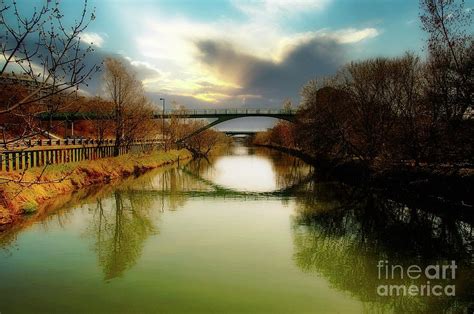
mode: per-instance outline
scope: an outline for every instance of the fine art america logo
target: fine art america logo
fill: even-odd
[[[383,296],[455,296],[455,284],[450,284],[456,277],[456,272],[457,266],[454,260],[447,264],[441,264],[429,265],[425,267],[421,267],[417,265],[404,266],[400,265],[392,265],[386,260],[380,260],[377,265],[378,271],[378,279],[384,283],[377,286],[377,295]],[[407,284],[391,284],[399,281],[410,282]]]

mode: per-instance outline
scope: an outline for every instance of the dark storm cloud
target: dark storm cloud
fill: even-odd
[[[265,60],[236,50],[234,46],[226,42],[207,40],[196,43],[199,53],[198,58],[203,65],[221,78],[237,82],[242,88],[234,96],[245,95],[253,95],[262,97],[253,101],[263,102],[279,106],[285,98],[291,98],[296,101],[302,85],[311,79],[332,74],[344,63],[345,47],[333,40],[318,38],[314,38],[289,50],[284,56],[281,62],[274,62],[270,60]]]
[[[129,69],[135,74],[137,79],[142,80],[160,77],[160,72],[144,63],[138,62],[134,62],[129,59],[119,54],[109,52],[100,48],[95,48],[93,52],[88,53],[83,61],[87,69],[97,64],[100,68],[99,71],[94,73],[86,83],[79,87],[94,95],[101,95],[103,77],[105,70],[104,61],[108,58],[114,58],[119,60]]]
[[[134,62],[127,58],[119,54],[109,52],[97,46],[91,46],[92,50],[88,51],[89,45],[82,42],[80,42],[80,50],[86,54],[82,59],[81,64],[85,66],[80,74],[86,74],[90,69],[94,70],[88,79],[83,82],[79,87],[93,95],[100,94],[101,84],[104,71],[103,61],[107,58],[116,58],[122,61],[124,65],[136,74],[137,79],[141,80],[160,77],[160,73],[155,69],[147,64],[142,62]],[[48,56],[48,52],[44,46],[40,46],[38,52],[31,59],[32,63],[39,69],[43,69],[41,65],[43,61],[42,57]],[[27,51],[34,52],[37,48],[37,37],[33,36],[28,36],[23,43]],[[5,43],[8,50],[17,44],[11,37]],[[70,74],[66,74],[59,69],[57,72],[59,78],[70,79]],[[13,61],[6,71],[19,71],[19,67],[15,67]],[[63,59],[72,59],[74,51],[69,51],[70,56]],[[19,58],[24,57],[20,50],[15,56]]]

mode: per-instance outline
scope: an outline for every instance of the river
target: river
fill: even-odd
[[[53,201],[47,215],[32,218],[19,228],[0,233],[0,313],[37,312],[115,312],[314,313],[466,312],[473,310],[473,238],[472,219],[450,213],[443,209],[416,203],[401,203],[373,192],[332,181],[314,179],[317,171],[296,158],[270,150],[237,146],[209,160],[197,160],[150,172],[137,178],[130,178],[115,186],[94,187]],[[457,275],[430,281],[430,285],[455,286],[455,295],[427,296],[423,295],[397,296],[380,294],[379,286],[389,284],[422,286],[427,282],[426,276],[416,279],[398,276],[390,278],[381,277],[378,265],[398,265],[404,269],[416,264],[423,269],[431,265],[447,265],[455,260]]]

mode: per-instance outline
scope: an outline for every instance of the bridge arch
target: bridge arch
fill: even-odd
[[[241,118],[256,117],[268,117],[286,121],[294,123],[295,118],[295,114],[292,112],[283,113],[285,112],[277,113],[269,113],[264,112],[260,113],[254,113],[250,115],[246,114],[228,114],[217,116],[213,116],[217,119],[198,129],[189,134],[182,138],[176,142],[181,143],[190,138],[212,127],[224,122],[232,120]]]
[[[297,111],[296,109],[197,109],[193,110],[186,110],[177,112],[172,110],[153,113],[153,119],[169,119],[175,117],[202,119],[216,118],[217,119],[198,129],[179,140],[176,142],[180,143],[214,126],[226,121],[247,117],[267,117],[294,122]],[[91,112],[61,112],[57,113],[44,113],[37,115],[37,119],[44,121],[54,120],[57,121],[67,121],[71,122],[83,120],[110,120],[114,118],[113,113],[106,114],[102,114]]]

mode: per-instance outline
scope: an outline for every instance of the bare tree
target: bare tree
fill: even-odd
[[[185,140],[183,145],[196,157],[207,157],[214,148],[219,144],[224,144],[228,141],[226,135],[220,132],[210,129],[206,129]],[[205,126],[205,122],[201,121],[194,121],[189,123],[186,128],[191,131],[191,133]]]
[[[98,140],[99,146],[103,140],[108,136],[113,128],[113,124],[110,120],[111,114],[113,111],[113,106],[112,102],[103,99],[99,97],[96,97],[89,101],[87,108],[89,110],[93,107],[93,113],[97,115],[101,119],[96,118],[91,120],[92,126],[95,132],[95,138]]]
[[[39,113],[57,110],[58,98],[76,92],[81,84],[85,84],[92,74],[100,70],[100,66],[96,64],[87,65],[87,57],[93,50],[91,42],[86,44],[81,41],[81,35],[95,17],[93,10],[89,10],[87,0],[84,0],[83,6],[78,18],[72,23],[67,22],[61,9],[59,1],[43,1],[39,7],[33,7],[31,15],[24,14],[24,10],[13,0],[0,0],[0,96],[0,127],[3,134],[3,148],[8,149],[14,147],[21,152],[27,144],[26,139],[45,134],[36,118]],[[40,177],[34,183],[41,183]],[[6,177],[5,182],[10,181]],[[16,147],[21,144],[20,148]]]
[[[474,81],[473,77],[474,67],[474,53],[473,38],[471,30],[472,22],[472,15],[471,10],[465,9],[465,0],[420,0],[420,6],[421,12],[420,17],[423,29],[429,36],[427,41],[429,56],[426,79],[429,83],[428,96],[433,108],[434,120],[442,119],[446,121],[460,121],[468,108],[472,108],[472,97],[474,90]]]
[[[188,118],[188,111],[185,107],[173,102],[173,110],[166,128],[165,144],[168,148],[178,143],[187,149],[196,157],[205,157],[219,144],[224,144],[228,142],[228,138],[223,133],[215,131],[211,129],[204,129],[207,123],[201,120],[193,120]],[[203,130],[196,134],[193,133],[198,130]],[[194,134],[192,136],[188,137],[190,134]]]
[[[87,66],[84,61],[88,53],[94,51],[91,45],[84,45],[81,41],[81,34],[95,18],[94,13],[88,11],[87,0],[84,1],[84,5],[79,19],[72,25],[66,25],[63,14],[60,8],[59,1],[52,3],[48,1],[44,3],[42,7],[34,9],[32,15],[28,17],[23,16],[15,0],[8,3],[2,0],[0,6],[0,24],[3,30],[0,36],[2,42],[0,53],[3,58],[0,70],[0,76],[10,72],[14,78],[28,79],[34,82],[35,87],[26,95],[17,101],[3,103],[0,114],[10,112],[16,108],[30,104],[67,90],[78,88],[80,84],[85,83],[92,73],[98,70],[98,65]]]
[[[302,97],[302,103],[298,112],[295,141],[295,145],[303,149],[317,158],[322,159],[342,159],[350,155],[360,156],[360,152],[353,146],[349,136],[351,129],[349,121],[352,119],[350,101],[349,95],[343,90],[343,86],[334,82],[334,80],[328,80],[319,84],[315,81],[308,82],[303,88],[301,93]]]
[[[137,97],[132,105],[125,108],[123,117],[124,121],[123,129],[124,128],[124,144],[128,149],[130,145],[134,140],[154,138],[158,135],[158,123],[154,119],[152,105],[150,101],[142,94]]]
[[[118,156],[122,146],[127,145],[132,141],[140,136],[142,138],[148,135],[150,123],[153,113],[150,104],[144,95],[142,84],[135,76],[136,75],[119,60],[112,58],[108,58],[105,62],[105,69],[104,82],[106,91],[113,104],[113,113],[115,125],[115,136],[114,155]]]
[[[183,106],[178,104],[177,102],[173,101],[172,106],[173,110],[170,118],[166,127],[165,138],[165,144],[166,148],[169,148],[178,141],[183,138],[188,134],[191,133],[191,129],[189,120],[187,117],[188,110]]]
[[[411,52],[397,58],[376,58],[349,63],[339,73],[322,84],[311,81],[302,88],[302,99],[295,128],[296,138],[296,147],[321,160],[326,159],[333,162],[360,159],[369,169],[378,170],[403,165],[423,166],[427,164],[431,166],[450,165],[453,169],[472,162],[474,127],[473,121],[466,114],[473,108],[472,101],[474,81],[474,51],[471,10],[466,9],[463,0],[420,0],[421,12],[420,16],[424,29],[428,34],[428,57],[425,63]],[[291,147],[291,129],[279,124],[269,132],[259,135],[258,141]]]

